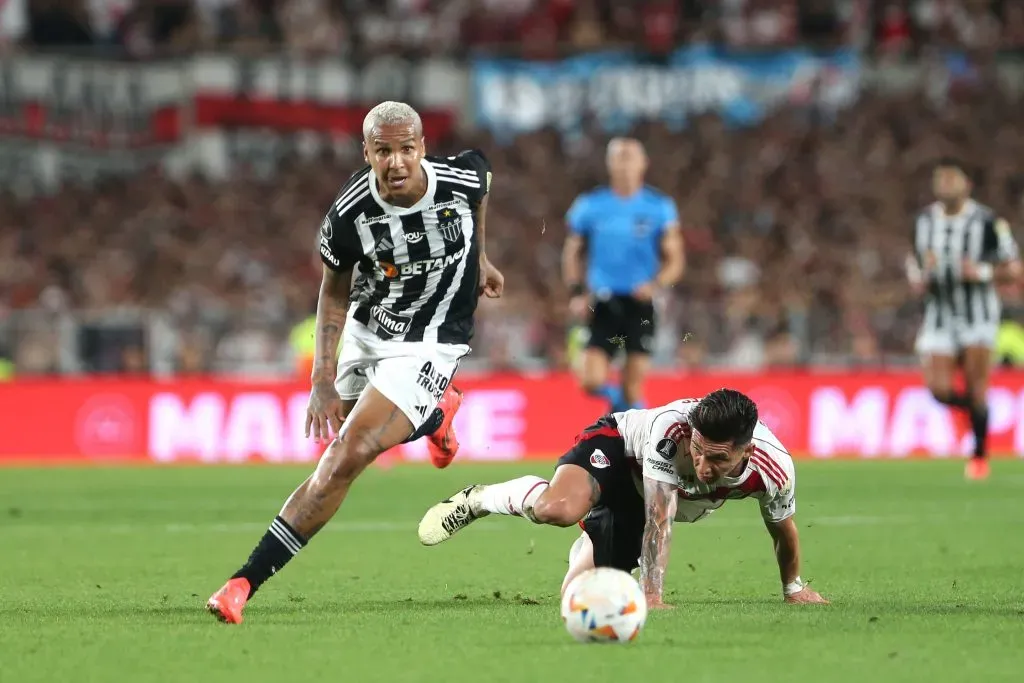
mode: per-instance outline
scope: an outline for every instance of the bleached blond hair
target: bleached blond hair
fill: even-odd
[[[383,125],[404,125],[412,124],[417,134],[422,136],[422,124],[421,117],[415,109],[406,103],[394,101],[384,101],[374,107],[369,111],[364,119],[362,128],[364,139],[372,135],[374,129]]]

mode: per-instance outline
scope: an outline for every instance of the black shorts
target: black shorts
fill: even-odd
[[[634,476],[640,477],[640,463],[626,455],[624,443],[613,417],[609,415],[602,418],[578,435],[574,446],[558,460],[558,465],[571,464],[584,468],[600,484],[601,496],[597,503],[579,524],[593,544],[595,566],[605,566],[630,571],[638,566],[645,523],[645,517],[643,497],[637,489]]]
[[[588,348],[599,348],[613,358],[621,349],[627,353],[650,354],[653,347],[654,336],[656,329],[653,303],[639,301],[630,296],[617,295],[606,299],[599,299],[595,301],[589,324],[589,333]]]

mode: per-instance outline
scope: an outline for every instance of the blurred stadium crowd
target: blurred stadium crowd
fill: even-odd
[[[20,33],[6,3],[3,32],[8,50],[94,45],[114,46],[140,57],[207,48],[333,54],[356,60],[363,51],[395,50],[410,54],[459,53],[469,48],[520,45],[531,58],[625,43],[641,47],[655,59],[682,41],[712,40],[750,49],[811,43],[855,45],[877,60],[926,59],[933,47],[951,45],[968,51],[978,76],[965,87],[934,91],[929,80],[901,93],[864,92],[853,107],[837,113],[812,106],[788,106],[754,128],[729,129],[713,115],[700,116],[681,134],[649,122],[634,131],[652,155],[648,181],[677,199],[689,255],[685,283],[663,299],[656,361],[696,370],[716,363],[742,368],[830,363],[872,365],[908,362],[919,308],[910,298],[901,273],[914,211],[929,201],[929,165],[940,155],[957,155],[976,171],[977,195],[1019,227],[1024,221],[1024,130],[1019,121],[1020,102],[997,86],[984,67],[996,51],[1024,48],[1024,3],[957,0],[893,2],[758,0],[602,2],[598,0],[335,0],[196,0],[26,0]],[[347,140],[311,160],[291,159],[270,179],[243,172],[220,184],[197,177],[175,182],[155,172],[31,199],[0,197],[0,352],[20,374],[44,373],[63,368],[124,372],[237,370],[275,372],[292,369],[292,331],[312,313],[320,271],[312,237],[337,189],[359,162],[358,140]],[[478,146],[487,152],[496,173],[487,223],[489,250],[508,278],[505,299],[481,307],[476,345],[478,360],[492,367],[560,367],[568,364],[566,293],[560,282],[559,257],[565,232],[562,217],[576,194],[604,181],[604,134],[593,126],[585,136],[567,141],[551,130],[527,134],[504,146],[481,131],[465,131],[428,143],[437,152]],[[62,325],[80,330],[70,349]]]
[[[1014,0],[322,0],[6,0],[2,12],[3,40],[38,46],[100,45],[117,46],[139,57],[211,48],[257,52],[263,50],[355,56],[367,50],[392,50],[415,54],[461,53],[475,48],[513,45],[530,56],[551,57],[562,51],[588,50],[615,44],[642,45],[650,54],[666,53],[678,44],[695,41],[721,42],[744,47],[774,47],[812,42],[819,45],[846,43],[893,55],[915,52],[924,46],[958,45],[982,49],[995,47],[1018,48],[1024,45],[1024,6]]]

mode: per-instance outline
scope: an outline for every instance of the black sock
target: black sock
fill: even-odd
[[[970,410],[970,418],[975,440],[974,458],[981,459],[986,457],[987,450],[988,422],[989,414],[987,406],[978,407],[976,406]]]
[[[943,393],[939,393],[933,392],[934,398],[939,402],[945,405],[956,408],[970,408],[972,404],[970,397],[965,393],[957,393],[953,392]]]
[[[230,578],[246,578],[250,584],[250,598],[261,585],[284,566],[296,554],[307,544],[306,539],[296,532],[278,515],[250,555],[244,566]]]
[[[439,429],[444,419],[443,411],[439,408],[435,408],[431,415],[427,419],[410,437],[406,439],[404,443],[410,443],[424,436],[430,435]]]

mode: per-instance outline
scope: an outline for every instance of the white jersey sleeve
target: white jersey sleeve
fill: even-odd
[[[796,486],[795,468],[791,457],[781,446],[777,446],[755,439],[755,450],[749,461],[763,480],[764,490],[758,497],[762,516],[766,522],[776,523],[784,521],[795,514],[796,508],[795,490]]]
[[[689,426],[684,412],[673,409],[663,409],[656,412],[646,430],[640,451],[643,477],[677,486],[679,479],[675,460],[685,437],[689,435]]]

